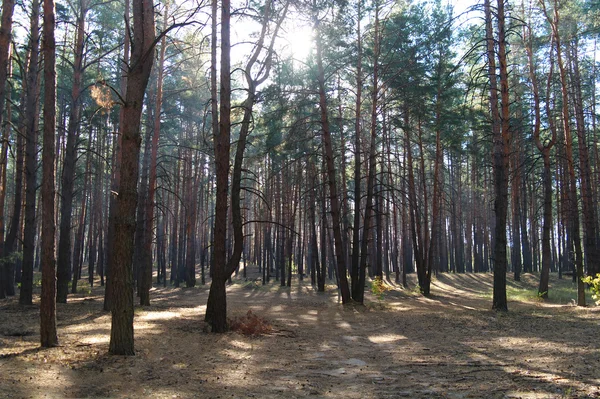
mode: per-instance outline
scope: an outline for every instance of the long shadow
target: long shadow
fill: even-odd
[[[121,389],[129,396],[233,397],[335,397],[356,398],[413,397],[417,398],[478,396],[483,397],[504,397],[514,391],[561,396],[573,388],[582,397],[589,393],[582,388],[597,385],[600,354],[596,340],[597,320],[561,310],[577,322],[569,323],[554,316],[555,311],[526,304],[507,314],[499,314],[488,310],[484,298],[478,307],[471,306],[478,298],[462,301],[460,295],[440,293],[426,299],[401,292],[388,295],[383,307],[345,307],[337,303],[337,292],[332,289],[323,294],[310,291],[306,286],[281,289],[271,286],[251,290],[238,285],[227,288],[230,314],[243,313],[249,308],[273,323],[274,331],[266,336],[248,337],[234,333],[210,334],[203,331],[202,315],[190,311],[205,304],[207,289],[158,289],[153,291],[153,307],[136,308],[136,356],[131,358],[106,356],[107,342],[93,343],[81,349],[81,358],[71,362],[68,368],[56,366],[66,377],[60,380],[61,388],[71,391],[71,396],[100,397],[118,396]],[[78,317],[63,326],[94,323],[95,319],[105,315],[99,303],[82,305],[73,303],[65,305]],[[11,363],[38,350],[29,348],[21,354],[0,359],[0,368],[3,372],[11,367]],[[108,335],[108,329],[97,326],[81,332],[78,342],[86,342],[86,337]],[[40,385],[34,380],[20,381],[16,393],[34,392]],[[444,282],[461,290],[471,276]],[[188,309],[183,316],[160,317],[175,308]]]

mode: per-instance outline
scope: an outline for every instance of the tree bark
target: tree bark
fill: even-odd
[[[135,216],[137,201],[137,183],[139,171],[139,156],[141,139],[140,126],[143,101],[153,62],[153,52],[155,44],[154,13],[152,0],[140,0],[133,3],[133,40],[131,64],[128,70],[127,88],[121,128],[122,136],[120,182],[116,201],[114,246],[111,255],[110,281],[112,286],[111,312],[112,318],[109,352],[116,355],[134,355],[133,316],[133,278],[131,264],[132,260],[135,229]]]
[[[216,177],[216,197],[214,223],[214,240],[213,244],[214,250],[212,278],[205,317],[205,321],[211,326],[212,332],[224,332],[228,330],[227,317],[226,290],[225,284],[227,279],[227,227],[229,176],[230,139],[231,123],[231,100],[230,53],[231,49],[230,40],[230,0],[222,0],[221,11],[221,42],[220,75],[219,122],[219,130],[213,132],[214,136],[215,167]],[[216,6],[213,1],[213,11]],[[216,58],[211,61],[216,63]]]
[[[55,106],[56,102],[55,43],[54,33],[55,27],[54,0],[44,0],[43,5],[44,15],[43,34],[44,80],[45,85],[44,94],[44,106],[43,117],[44,123],[42,165],[43,170],[42,189],[42,229],[41,238],[42,252],[41,256],[42,276],[42,286],[40,312],[40,335],[42,347],[52,347],[58,345],[58,339],[56,327],[56,277],[55,246],[55,235],[56,227],[54,218],[55,192],[54,164],[55,160],[55,131],[56,115]]]
[[[490,103],[492,118],[494,175],[494,192],[495,196],[494,205],[495,218],[494,237],[494,269],[493,300],[492,309],[502,311],[508,311],[506,292],[507,252],[507,236],[506,232],[508,205],[508,177],[510,145],[511,137],[510,133],[507,60],[506,59],[506,48],[504,6],[503,0],[498,0],[497,13],[498,39],[498,55],[500,74],[501,115],[498,102],[498,90],[496,78],[495,47],[492,25],[492,14],[489,0],[485,0],[484,4],[486,16],[487,45],[490,85]]]

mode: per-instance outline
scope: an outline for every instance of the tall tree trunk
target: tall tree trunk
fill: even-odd
[[[40,335],[42,347],[50,347],[58,345],[58,338],[56,328],[56,280],[55,245],[55,235],[56,227],[54,218],[55,192],[54,164],[55,160],[55,131],[56,115],[55,106],[56,102],[55,41],[54,35],[55,25],[54,0],[44,0],[43,5],[44,14],[43,35],[44,77],[45,88],[44,93],[44,106],[43,117],[44,123],[42,165],[43,170],[42,189],[42,230],[41,237],[42,253],[41,257],[42,273],[42,286],[40,312]]]
[[[121,107],[119,115],[119,134],[114,141],[113,162],[113,173],[111,185],[108,215],[107,240],[106,247],[107,256],[106,273],[107,277],[105,290],[104,307],[105,311],[111,311],[112,287],[110,280],[110,271],[113,257],[115,238],[116,197],[113,193],[117,193],[119,189],[121,174],[122,146],[122,141],[124,136],[122,131],[124,124],[125,109],[124,104]],[[126,99],[127,97],[129,63],[131,55],[130,50],[131,37],[130,36],[130,29],[126,28],[124,36],[123,57],[121,64],[118,68],[118,73],[121,78],[120,85],[121,98]],[[130,0],[125,0],[124,15],[128,23],[130,16]]]
[[[62,177],[62,196],[60,215],[60,234],[58,246],[57,269],[57,303],[67,303],[68,287],[71,275],[71,243],[72,215],[74,191],[75,169],[77,157],[77,138],[80,124],[82,83],[85,27],[86,16],[88,8],[85,0],[80,0],[77,21],[77,27],[75,43],[75,50],[73,68],[73,80],[71,94],[72,100],[67,133],[67,138]]]
[[[3,259],[5,255],[9,255],[5,251],[4,244],[5,236],[5,222],[4,217],[6,188],[7,184],[6,179],[8,148],[8,134],[10,130],[8,122],[5,128],[4,119],[7,85],[9,70],[10,49],[12,37],[12,20],[15,2],[14,0],[3,0],[2,7],[2,13],[0,25],[0,130],[2,133],[2,146],[0,158],[0,259]],[[8,262],[2,261],[0,264],[0,299],[5,297],[8,293],[7,285],[11,280],[8,275],[9,266]],[[11,107],[8,103],[6,106],[7,121],[10,122],[10,112]]]
[[[560,37],[558,29],[559,21],[558,1],[554,0],[554,14],[552,18],[547,13],[544,0],[541,3],[546,17],[551,26],[553,36],[556,49],[557,60],[561,85],[562,99],[562,118],[564,135],[565,153],[566,158],[569,183],[568,195],[570,218],[572,225],[571,233],[575,252],[575,262],[578,292],[578,306],[585,306],[585,296],[584,285],[581,279],[583,276],[583,257],[581,245],[579,215],[577,197],[576,177],[572,144],[572,137],[570,124],[569,109],[568,84],[566,73],[566,69],[563,62]]]
[[[366,269],[367,265],[369,229],[372,224],[373,203],[374,189],[376,177],[377,159],[377,113],[379,89],[378,73],[379,53],[380,48],[379,43],[380,36],[379,31],[379,7],[377,3],[375,6],[375,22],[374,33],[375,37],[374,48],[373,85],[371,95],[371,101],[370,142],[370,147],[368,157],[367,195],[366,200],[365,213],[363,225],[363,238],[360,249],[361,254],[359,271],[358,286],[354,293],[353,300],[362,304],[364,300],[364,290],[366,278]],[[375,242],[373,242],[373,250],[376,251]]]
[[[137,203],[137,183],[139,171],[140,129],[143,100],[153,62],[153,51],[155,43],[154,18],[153,3],[149,0],[140,0],[133,3],[133,30],[132,63],[128,70],[127,92],[123,109],[123,116],[121,129],[122,135],[120,182],[116,201],[115,218],[115,231],[113,251],[110,255],[112,259],[109,272],[112,289],[111,309],[112,319],[109,352],[116,355],[134,355],[133,318],[133,278],[131,264],[132,260],[135,229],[135,215]]]
[[[315,23],[316,51],[318,74],[318,82],[320,113],[322,136],[327,173],[333,229],[337,270],[342,303],[348,303],[351,299],[347,276],[346,257],[344,253],[345,250],[342,238],[339,199],[336,182],[336,174],[329,121],[325,87],[325,78],[322,55],[322,43],[320,25],[317,17],[315,15]]]
[[[506,291],[507,253],[507,236],[506,232],[508,201],[508,178],[510,142],[510,137],[508,91],[508,75],[506,57],[505,23],[504,18],[504,0],[498,0],[497,18],[498,34],[498,58],[500,65],[500,88],[502,103],[502,110],[501,115],[498,102],[498,89],[496,77],[495,44],[492,25],[492,16],[490,4],[490,0],[485,0],[487,55],[490,84],[490,105],[492,118],[494,179],[494,193],[495,197],[494,204],[495,219],[494,238],[494,271],[493,300],[492,309],[503,311],[508,311]]]
[[[550,152],[556,141],[556,130],[551,112],[550,101],[550,90],[554,69],[553,49],[554,41],[552,37],[550,48],[550,69],[548,75],[546,90],[546,111],[552,137],[546,144],[542,143],[540,135],[541,127],[541,112],[539,91],[532,47],[532,35],[529,25],[524,25],[523,30],[523,39],[527,56],[529,77],[531,84],[534,103],[534,128],[533,135],[536,146],[542,155],[544,167],[543,172],[543,186],[544,190],[543,213],[542,254],[542,264],[538,294],[541,298],[548,299],[549,275],[551,259],[551,251],[550,246],[551,236],[550,231],[552,224],[552,178],[550,161]],[[522,228],[526,229],[525,224]]]
[[[220,75],[219,124],[219,130],[213,131],[214,137],[215,167],[216,179],[216,194],[214,225],[214,250],[212,279],[205,317],[205,321],[211,326],[213,332],[224,332],[228,329],[227,320],[227,310],[225,285],[227,278],[227,225],[229,178],[231,99],[230,56],[231,47],[230,42],[230,0],[222,0],[221,11],[221,42]],[[216,58],[210,61],[216,64]],[[213,0],[213,11],[216,6]]]
[[[163,87],[164,65],[166,46],[166,34],[161,37],[161,44],[159,53],[157,77],[156,100],[154,110],[153,132],[151,144],[147,198],[145,204],[145,209],[143,247],[144,256],[141,268],[139,289],[140,303],[143,306],[150,306],[150,297],[149,292],[152,285],[152,250],[154,218],[154,210],[155,206],[154,202],[157,180],[157,165],[158,141],[160,136],[161,120],[161,112],[163,97]],[[168,1],[163,11],[163,24],[162,29],[165,30],[168,22]]]
[[[360,295],[362,290],[364,296],[364,286],[360,287],[359,280],[360,234],[361,193],[361,117],[362,87],[363,83],[362,76],[362,46],[361,25],[362,11],[361,13],[362,0],[357,0],[357,52],[356,77],[355,127],[354,158],[354,210],[353,233],[351,263],[351,279],[352,297],[355,301]]]
[[[579,38],[575,38],[571,45],[572,47],[572,76],[570,81],[574,95],[573,102],[575,114],[577,140],[579,153],[580,186],[583,216],[584,238],[584,255],[588,275],[593,276],[600,272],[600,256],[597,245],[598,238],[596,226],[597,225],[596,208],[594,204],[592,180],[592,176],[589,151],[587,144],[585,120],[582,93],[581,75],[579,66],[578,47]]]
[[[30,50],[29,66],[27,74],[27,88],[24,120],[26,141],[25,148],[25,175],[26,181],[25,204],[23,236],[23,252],[21,286],[19,303],[23,305],[32,305],[33,276],[34,258],[36,195],[37,181],[36,177],[37,161],[37,133],[39,120],[38,115],[38,103],[37,99],[39,92],[38,65],[39,59],[39,0],[33,0],[32,7],[30,37]]]

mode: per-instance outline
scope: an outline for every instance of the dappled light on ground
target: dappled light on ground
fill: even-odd
[[[247,336],[236,333],[206,334],[203,319],[208,287],[188,289],[153,288],[152,306],[135,310],[136,357],[107,356],[111,315],[103,311],[100,288],[93,288],[93,301],[80,294],[58,308],[60,347],[43,350],[39,349],[38,307],[20,308],[13,298],[0,303],[0,313],[3,317],[0,333],[0,392],[9,397],[52,397],[247,398],[289,398],[312,397],[335,398],[506,398],[553,398],[600,397],[600,347],[597,342],[600,312],[597,307],[582,308],[539,301],[535,295],[535,277],[526,275],[521,286],[534,292],[510,301],[510,310],[507,314],[491,312],[489,298],[491,275],[440,275],[433,281],[431,298],[420,297],[415,290],[396,287],[379,299],[368,294],[365,306],[342,306],[333,285],[323,294],[317,293],[306,283],[290,288],[256,284],[234,284],[227,289],[230,318],[245,317],[249,310],[272,328],[260,336]]]

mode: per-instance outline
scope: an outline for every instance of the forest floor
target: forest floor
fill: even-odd
[[[110,315],[102,310],[102,289],[85,287],[66,304],[58,304],[59,347],[48,349],[39,348],[39,295],[35,306],[19,307],[16,297],[0,301],[0,397],[5,398],[140,398],[301,398],[600,398],[600,306],[574,307],[575,292],[571,282],[551,276],[550,301],[542,302],[536,296],[537,276],[526,274],[520,283],[509,282],[509,313],[491,312],[492,275],[486,274],[444,274],[434,278],[431,298],[422,297],[413,289],[394,287],[380,299],[367,292],[366,306],[341,306],[335,286],[328,286],[325,294],[316,293],[308,282],[293,281],[293,288],[279,287],[277,282],[262,287],[259,281],[238,281],[228,287],[229,317],[242,317],[250,310],[273,327],[267,335],[247,336],[239,333],[213,334],[207,332],[203,320],[209,285],[186,289],[154,287],[151,293],[152,306],[135,310],[135,338],[136,356],[123,357],[107,355],[110,330]]]

